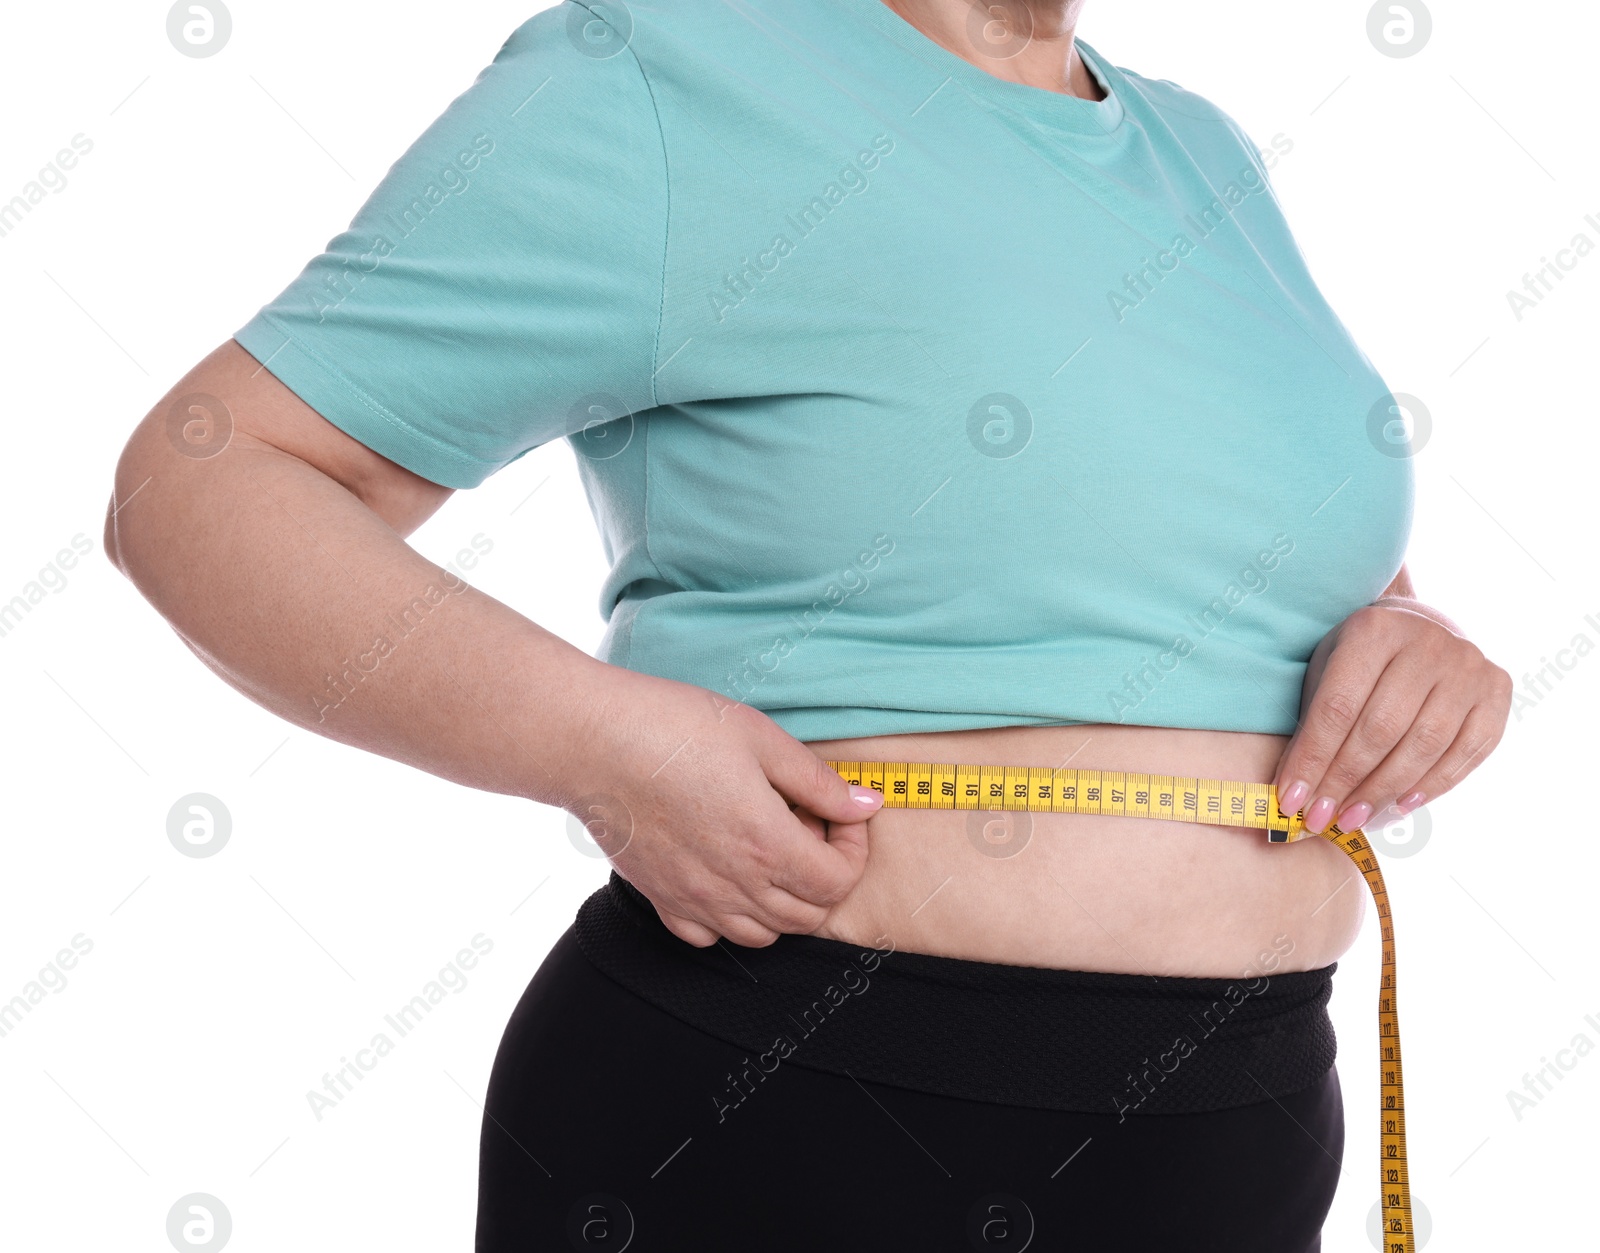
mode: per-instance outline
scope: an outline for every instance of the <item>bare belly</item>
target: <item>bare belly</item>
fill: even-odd
[[[1352,945],[1365,914],[1367,889],[1351,859],[1325,839],[1309,837],[1291,844],[1268,844],[1262,831],[1164,820],[1088,815],[884,809],[868,820],[868,862],[862,878],[813,935],[869,945],[888,935],[897,950],[1000,963],[1093,971],[1213,977],[1321,968]],[[1022,726],[808,742],[827,761],[908,761],[1110,769],[1270,783],[1287,737],[1262,734],[1098,724],[1051,727]]]

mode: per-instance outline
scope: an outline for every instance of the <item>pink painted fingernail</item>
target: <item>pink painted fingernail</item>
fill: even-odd
[[[1310,789],[1309,784],[1301,780],[1295,780],[1285,792],[1281,794],[1279,801],[1280,808],[1285,813],[1291,815],[1300,809],[1309,795]]]
[[[1337,821],[1342,830],[1346,832],[1352,832],[1358,829],[1373,814],[1373,806],[1366,802],[1362,802],[1348,808],[1339,817]]]
[[[1335,805],[1335,801],[1331,797],[1324,796],[1318,798],[1306,813],[1305,820],[1306,828],[1316,834],[1321,834],[1332,818]]]
[[[852,799],[863,806],[876,806],[882,802],[883,797],[877,790],[861,785],[853,785],[849,788]]]
[[[1422,804],[1427,797],[1420,791],[1414,791],[1396,803],[1395,808],[1398,813],[1403,816]]]

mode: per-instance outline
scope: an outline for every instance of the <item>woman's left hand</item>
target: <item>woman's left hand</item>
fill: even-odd
[[[1284,751],[1274,778],[1282,810],[1291,814],[1304,806],[1307,829],[1319,835],[1335,819],[1342,831],[1355,831],[1375,813],[1392,806],[1401,816],[1450,790],[1500,742],[1510,710],[1514,684],[1508,672],[1488,660],[1476,646],[1435,618],[1414,599],[1386,596],[1350,615],[1321,642],[1309,661],[1303,692],[1300,725]]]

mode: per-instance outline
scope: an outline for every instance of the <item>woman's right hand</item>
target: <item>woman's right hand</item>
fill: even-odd
[[[561,804],[578,818],[618,872],[650,899],[666,927],[688,943],[705,948],[723,937],[748,948],[770,945],[780,933],[811,933],[858,882],[867,860],[866,819],[881,808],[882,796],[872,789],[849,785],[813,751],[759,711],[694,685],[607,666],[598,679],[584,746],[563,774],[571,798]]]
[[[243,694],[299,727],[470,786],[562,806],[581,817],[618,869],[650,898],[673,933],[702,948],[722,936],[751,947],[771,943],[780,931],[813,932],[859,880],[866,862],[865,821],[882,803],[875,792],[864,806],[817,754],[753,708],[720,700],[709,690],[607,665],[427,560],[404,541],[452,492],[378,454],[321,416],[232,339],[179,379],[138,425],[119,463],[106,525],[106,552],[205,663]],[[367,668],[382,608],[424,615],[427,623]],[[191,443],[188,421],[207,415],[206,444]]]

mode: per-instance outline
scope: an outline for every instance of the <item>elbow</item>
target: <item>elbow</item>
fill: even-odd
[[[139,583],[131,560],[139,547],[138,529],[142,513],[149,522],[149,509],[159,507],[159,493],[145,492],[156,474],[147,445],[146,433],[143,426],[134,431],[122,452],[115,469],[110,497],[107,504],[102,539],[106,560],[133,583]]]
[[[133,514],[123,515],[122,510],[137,490],[138,481],[132,474],[133,440],[129,441],[119,460],[113,479],[112,490],[107,505],[102,537],[105,558],[124,576],[132,579],[126,560],[125,552],[119,531],[133,521]]]
[[[106,558],[117,570],[126,576],[127,572],[122,560],[117,543],[116,521],[117,503],[114,490],[111,499],[108,503],[103,533],[103,547]]]

